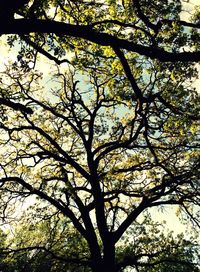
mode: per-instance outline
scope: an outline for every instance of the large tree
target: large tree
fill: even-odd
[[[131,253],[118,254],[118,248],[126,236],[134,244],[133,235],[128,231],[131,226],[143,219],[143,224],[150,224],[150,208],[168,205],[177,205],[186,212],[197,225],[198,219],[195,214],[199,199],[198,184],[198,155],[196,150],[198,147],[195,123],[188,118],[172,112],[157,99],[140,106],[137,101],[130,96],[132,90],[125,87],[126,93],[112,94],[108,82],[108,77],[93,70],[86,70],[82,76],[73,69],[69,68],[64,74],[58,69],[45,89],[41,89],[40,75],[32,72],[24,73],[24,70],[8,67],[2,76],[2,93],[7,100],[24,106],[16,111],[6,105],[2,106],[1,139],[1,198],[2,216],[5,221],[11,218],[16,202],[31,199],[33,204],[31,208],[36,210],[35,219],[37,215],[43,219],[61,214],[70,220],[74,227],[87,243],[87,249],[77,256],[68,256],[68,262],[81,264],[83,266],[91,267],[92,271],[119,271],[127,266],[143,267],[145,262],[151,267],[151,256],[159,254],[155,248],[148,259],[142,258],[149,253],[138,246],[137,250],[133,247]],[[182,99],[187,101],[186,107],[195,99],[195,92],[191,95],[176,87],[174,91],[180,92]],[[81,78],[85,80],[85,84],[77,80]],[[110,84],[118,84],[112,78]],[[34,194],[37,199],[32,199]],[[156,84],[154,79],[152,85]]]
[[[138,248],[128,246],[121,253],[120,248],[126,236],[133,243],[130,227],[134,233],[141,221],[148,226],[152,207],[175,205],[198,227],[197,207],[199,203],[198,158],[198,117],[197,97],[198,93],[193,84],[198,75],[196,65],[200,58],[199,45],[199,10],[195,11],[189,22],[181,19],[184,1],[109,1],[21,1],[20,5],[11,8],[2,1],[2,10],[7,8],[9,16],[4,16],[5,12],[0,12],[1,34],[17,34],[8,37],[9,46],[17,45],[18,53],[15,64],[7,67],[1,75],[0,97],[1,107],[1,136],[0,183],[2,220],[9,220],[16,203],[31,198],[37,213],[43,219],[61,214],[68,219],[81,237],[80,244],[84,240],[87,246],[83,253],[76,256],[67,256],[67,262],[89,268],[93,271],[119,271],[131,266],[138,270],[159,265],[153,257],[169,262],[170,258],[157,257],[162,250],[154,248],[150,255],[147,248],[138,245]],[[52,79],[42,89],[42,76],[33,69],[40,53],[58,64],[69,63],[64,67],[55,67]]]

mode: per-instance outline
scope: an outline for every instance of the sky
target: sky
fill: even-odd
[[[190,224],[186,227],[181,224],[177,218],[175,214],[176,210],[176,208],[170,208],[166,208],[166,209],[164,214],[153,208],[151,213],[153,218],[158,221],[162,222],[163,220],[167,221],[166,225],[166,229],[172,229],[176,232],[174,233],[185,232],[189,227],[190,229]],[[5,35],[0,37],[0,72],[4,70],[4,65],[9,63],[9,61],[11,62],[15,62],[16,60],[16,49],[15,47],[11,48],[8,48],[6,40],[6,36]],[[190,13],[194,10],[194,6],[200,4],[200,0],[190,0],[189,2],[184,4],[184,11],[181,16],[181,19],[187,21],[189,18]],[[52,62],[50,65],[50,63],[45,57],[41,57],[41,61],[37,64],[36,69],[38,69],[44,73],[44,78],[47,78],[52,67],[51,68]],[[199,87],[200,83],[200,80],[197,81],[193,83],[195,87]],[[198,63],[197,68],[199,71],[199,76],[200,74],[200,66]],[[166,216],[167,213],[167,218]]]

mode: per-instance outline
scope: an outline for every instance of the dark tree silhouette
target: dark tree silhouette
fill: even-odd
[[[9,0],[5,1],[1,0],[0,3],[0,14],[1,28],[3,25],[3,21],[5,26],[7,24],[9,23],[7,22],[14,19],[14,14],[17,13],[18,13],[19,9],[20,9],[26,4],[30,1],[28,0]]]
[[[144,271],[147,267],[153,269],[165,269],[167,263],[178,259],[176,253],[163,256],[163,251],[156,242],[164,236],[155,237],[154,244],[150,244],[150,235],[156,230],[149,227],[155,224],[150,220],[152,207],[163,209],[166,205],[178,207],[177,213],[184,214],[183,219],[199,227],[198,209],[199,205],[199,139],[198,124],[199,120],[198,91],[193,82],[198,79],[198,63],[200,59],[200,12],[198,8],[193,8],[191,18],[183,19],[186,1],[156,0],[93,1],[82,0],[42,1],[24,2],[10,12],[19,14],[13,20],[1,19],[0,33],[8,36],[8,46],[16,46],[16,61],[6,67],[0,78],[1,125],[0,152],[0,179],[1,219],[8,222],[16,203],[35,197],[36,206],[32,205],[32,219],[63,218],[78,233],[77,254],[61,254],[57,256],[72,266],[76,263],[83,270],[88,269],[94,272],[116,272],[125,270],[130,266],[137,271]],[[61,67],[54,65],[53,81],[49,81],[49,74],[41,81],[42,75],[34,69],[37,65],[41,54]],[[9,252],[25,250],[15,243]],[[185,259],[193,269],[194,258],[191,253],[191,259]],[[48,242],[42,247],[45,252],[50,250]],[[184,258],[179,259],[179,263],[186,263]],[[142,244],[137,241],[142,235]],[[55,247],[52,254],[58,255]],[[30,251],[36,249],[34,244]],[[47,82],[42,89],[43,81]]]

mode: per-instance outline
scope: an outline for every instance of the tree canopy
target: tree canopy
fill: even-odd
[[[33,227],[45,232],[49,229],[57,230],[50,240],[38,240],[33,238],[38,234],[30,232],[32,237],[31,241],[26,240],[28,230],[23,231],[24,241],[16,241],[3,245],[2,253],[27,252],[21,257],[25,262],[35,255],[36,264],[46,256],[52,270],[58,269],[58,263],[53,264],[52,257],[65,264],[60,272],[68,270],[118,272],[131,268],[135,271],[164,271],[170,266],[172,271],[186,271],[189,266],[191,271],[198,271],[195,239],[188,242],[183,237],[175,238],[162,232],[151,219],[151,211],[154,207],[162,209],[169,206],[176,206],[179,216],[199,227],[198,207],[199,203],[199,139],[198,124],[199,120],[198,91],[193,83],[198,77],[198,63],[200,59],[200,12],[198,8],[193,7],[191,16],[186,19],[186,1],[155,0],[93,1],[45,1],[33,1],[19,1],[17,6],[10,0],[10,5],[0,2],[0,10],[1,34],[8,34],[7,43],[16,50],[16,61],[7,65],[1,73],[0,82],[0,155],[0,171],[1,219],[7,223],[17,217],[16,209],[30,202],[30,208],[21,215],[25,230],[34,217]],[[44,77],[39,68],[41,54],[54,63],[48,74]],[[38,224],[38,220],[42,220],[43,225]],[[36,255],[38,249],[41,255]]]

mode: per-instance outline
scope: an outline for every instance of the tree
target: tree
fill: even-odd
[[[172,271],[170,272],[180,271],[184,272],[189,271],[199,271],[198,264],[198,243],[196,243],[194,237],[190,237],[190,240],[185,240],[183,234],[181,234],[176,237],[175,238],[172,232],[163,234],[163,227],[159,224],[153,224],[149,220],[149,225],[145,223],[141,225],[139,224],[134,226],[134,228],[130,228],[134,242],[133,244],[127,239],[124,244],[127,246],[122,246],[119,250],[122,256],[126,255],[126,262],[129,262],[131,268],[137,268],[134,270],[129,269],[129,271],[141,271],[143,272],[148,271],[153,272],[157,271],[161,272]],[[139,266],[132,266],[132,259],[134,255],[133,251],[138,257]]]
[[[124,237],[131,237],[128,231],[138,220],[138,216],[147,218],[152,207],[163,207],[167,205],[177,205],[195,224],[200,225],[196,214],[199,201],[198,180],[198,134],[197,123],[199,119],[197,103],[198,94],[192,83],[198,76],[195,62],[199,61],[199,14],[198,9],[189,22],[180,19],[183,1],[134,1],[113,1],[95,2],[81,1],[37,1],[29,2],[16,11],[16,18],[3,25],[1,34],[19,34],[7,38],[10,46],[20,41],[19,53],[13,67],[9,65],[1,78],[1,162],[1,176],[0,183],[3,220],[9,220],[15,203],[36,195],[36,212],[44,219],[59,214],[68,219],[88,246],[85,256],[67,256],[68,263],[76,263],[93,271],[120,271],[131,265],[141,272],[145,265],[140,259],[141,253],[132,251],[132,258],[118,254],[119,245]],[[54,72],[51,87],[42,89],[41,75],[33,69],[40,53],[59,64],[69,63],[66,69],[59,68]],[[146,258],[146,265],[153,265],[152,261]],[[63,58],[67,53],[71,53],[68,59]],[[153,255],[160,253],[154,248]]]
[[[1,247],[0,256],[4,255],[4,264],[9,272],[18,272],[25,271],[36,272],[45,271],[49,272],[64,271],[62,272],[71,271],[90,271],[76,263],[69,263],[66,258],[78,256],[80,258],[87,254],[87,247],[84,240],[76,230],[75,231],[66,219],[59,215],[58,217],[48,218],[50,219],[40,222],[27,222],[16,226],[12,230],[12,239],[8,233],[4,247]]]
[[[4,250],[4,256],[8,256],[3,261],[5,267],[3,271],[15,272],[22,271],[39,272],[43,270],[48,272],[59,271],[90,271],[83,266],[76,264],[71,264],[67,262],[66,256],[81,256],[88,254],[86,244],[77,231],[72,228],[69,222],[66,221],[65,218],[59,216],[56,218],[50,218],[42,222],[21,225],[12,230],[14,239],[10,239],[8,234],[6,243],[10,247]],[[140,261],[141,271],[148,271],[152,272],[157,271],[161,272],[170,271],[174,272],[179,271],[185,272],[189,271],[198,272],[199,270],[196,265],[198,258],[198,249],[195,241],[195,237],[190,237],[190,240],[184,240],[184,235],[178,235],[175,239],[171,232],[164,235],[161,224],[157,224],[149,221],[149,225],[145,224],[136,224],[128,231],[131,236],[131,242],[127,239],[118,247],[117,251],[118,259],[123,260],[123,257],[126,256],[126,263],[130,263],[129,271],[131,270],[133,253],[140,255]],[[11,244],[16,244],[18,248],[12,249]],[[151,232],[151,238],[147,233]],[[147,257],[149,260],[148,264],[146,261]],[[158,249],[155,254],[155,247]],[[9,255],[7,250],[10,250]]]
[[[198,172],[197,168],[198,160],[196,152],[197,144],[194,126],[194,122],[188,122],[188,118],[181,120],[179,115],[172,113],[159,102],[149,103],[140,108],[137,101],[122,96],[110,93],[103,75],[99,77],[96,71],[85,73],[86,87],[75,79],[81,76],[70,69],[64,74],[58,69],[50,86],[55,86],[52,95],[49,90],[41,90],[40,75],[31,72],[24,74],[24,71],[9,68],[2,78],[2,84],[10,83],[6,87],[6,93],[7,99],[18,101],[26,107],[31,108],[33,113],[29,114],[24,110],[14,112],[10,107],[3,107],[5,117],[1,124],[1,128],[4,132],[1,142],[2,157],[1,162],[1,196],[4,219],[9,218],[9,208],[14,208],[14,201],[26,199],[35,194],[42,202],[35,200],[38,205],[36,212],[41,218],[50,217],[57,213],[69,218],[74,227],[86,241],[89,254],[68,257],[68,262],[81,264],[82,266],[91,267],[92,271],[117,271],[131,264],[136,267],[140,266],[140,253],[133,253],[131,260],[125,255],[122,260],[118,258],[116,251],[118,242],[122,239],[128,229],[137,219],[139,215],[148,216],[149,208],[167,205],[178,205],[184,209],[198,225],[197,219],[191,209],[198,204],[197,178]]]

